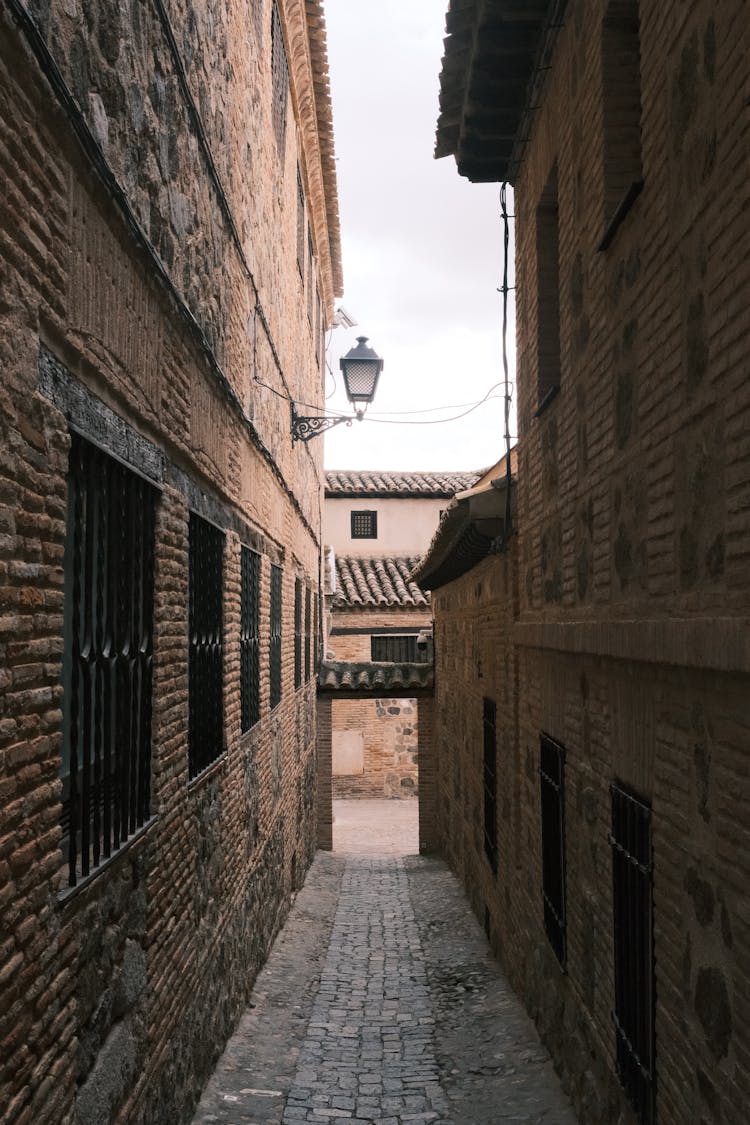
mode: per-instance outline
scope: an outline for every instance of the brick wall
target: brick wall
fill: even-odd
[[[333,798],[369,797],[374,798],[399,798],[416,796],[418,786],[418,708],[416,699],[396,698],[348,700],[336,697],[333,702],[332,718],[333,726]],[[338,739],[350,732],[361,735],[363,751],[361,773],[348,773],[337,755]]]
[[[613,225],[611,156],[633,109],[601,68],[614,49],[601,0],[568,2],[516,182],[519,456],[517,535],[510,549],[519,570],[516,599],[507,596],[508,557],[492,559],[433,595],[436,630],[437,810],[441,848],[464,879],[472,902],[551,1049],[583,1122],[636,1120],[618,1079],[612,1013],[615,1006],[610,784],[617,781],[649,803],[652,817],[655,996],[656,1119],[661,1125],[742,1120],[750,1095],[746,889],[750,870],[744,823],[748,792],[744,761],[750,715],[750,668],[746,645],[750,490],[747,470],[748,386],[745,367],[750,271],[746,250],[750,129],[745,103],[749,28],[745,4],[640,2],[640,165],[644,186]],[[564,832],[567,959],[564,973],[545,933],[541,886],[540,736],[543,731],[565,747]],[[538,208],[548,202],[553,170],[558,206],[560,390],[539,412],[539,343],[548,341],[549,322],[539,325]],[[498,874],[494,878],[482,847],[481,695],[494,696],[498,706]]]
[[[29,4],[34,26],[6,4],[0,14],[0,162],[6,187],[0,223],[0,685],[0,1056],[0,1118],[14,1123],[119,1120],[152,1123],[188,1120],[200,1089],[237,1016],[315,850],[315,696],[312,681],[293,688],[294,577],[318,589],[320,449],[291,446],[288,403],[261,384],[317,402],[321,393],[320,358],[295,255],[297,153],[301,154],[319,287],[330,320],[336,277],[335,201],[324,181],[314,124],[289,110],[286,146],[280,155],[270,119],[270,3],[256,24],[241,5],[169,5],[174,45],[156,7],[89,6],[70,19],[67,4]],[[151,816],[116,854],[70,892],[60,845],[64,580],[70,427],[151,481],[157,490],[154,577]],[[192,510],[223,530],[223,751],[204,773],[188,778],[188,519]],[[246,734],[240,732],[240,543],[261,554],[261,720]],[[268,673],[270,564],[283,567],[282,700],[271,712]],[[312,77],[302,8],[282,3],[296,101],[312,104]],[[59,71],[45,69],[50,51]]]

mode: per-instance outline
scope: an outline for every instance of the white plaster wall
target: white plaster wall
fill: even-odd
[[[398,498],[380,499],[364,496],[360,498],[325,498],[323,513],[323,541],[333,547],[336,554],[342,556],[375,557],[420,555],[426,550],[437,528],[440,512],[451,503],[450,498]],[[378,539],[351,539],[351,511],[377,511]]]

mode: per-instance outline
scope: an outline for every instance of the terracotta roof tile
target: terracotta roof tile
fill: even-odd
[[[409,576],[419,561],[417,556],[398,558],[370,558],[337,556],[335,561],[336,569],[336,591],[332,603],[334,608],[387,607],[428,607],[430,598]]]
[[[323,661],[317,678],[320,691],[358,693],[363,692],[381,695],[410,690],[417,691],[432,690],[434,685],[434,669],[432,663],[416,663],[392,664],[361,662]]]
[[[405,497],[449,497],[472,486],[484,470],[465,472],[408,472],[386,471],[349,471],[342,470],[325,472],[325,496],[330,497],[357,496],[366,495],[380,497],[400,496]]]

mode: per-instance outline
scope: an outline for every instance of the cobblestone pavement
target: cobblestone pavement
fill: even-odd
[[[254,989],[251,1003],[209,1082],[193,1125],[341,1125],[429,1123],[440,1125],[575,1125],[575,1119],[532,1026],[504,978],[456,880],[440,860],[394,854],[375,856],[361,832],[357,841],[365,854],[319,853]],[[374,810],[380,834],[391,809]]]

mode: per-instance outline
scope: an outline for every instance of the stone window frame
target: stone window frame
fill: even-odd
[[[352,510],[350,514],[350,530],[352,539],[378,539],[377,514],[377,510],[369,509],[361,509],[359,510]]]
[[[604,224],[598,250],[603,251],[609,247],[618,229],[643,188],[641,121],[640,14],[638,0],[608,0],[601,27],[603,204]]]
[[[188,666],[188,751],[189,777],[192,781],[212,765],[225,751],[223,701],[224,613],[223,609],[225,532],[220,527],[191,510],[189,514],[188,541],[189,552],[188,575],[188,623],[189,643]]]
[[[655,1118],[656,1069],[655,1060],[655,966],[653,940],[653,893],[652,814],[651,805],[627,786],[616,781],[610,785],[612,828],[609,838],[612,856],[613,946],[614,1002],[612,1014],[615,1030],[615,1052],[618,1077],[641,1125],[653,1125]]]
[[[540,735],[540,815],[543,913],[545,933],[561,968],[565,971],[567,952],[566,915],[565,787],[564,783],[566,750],[561,743],[543,731]]]
[[[156,517],[160,489],[135,469],[71,427],[64,575],[63,672],[63,742],[60,767],[62,784],[61,847],[68,860],[68,888],[78,887],[130,842],[151,818],[152,695]]]

